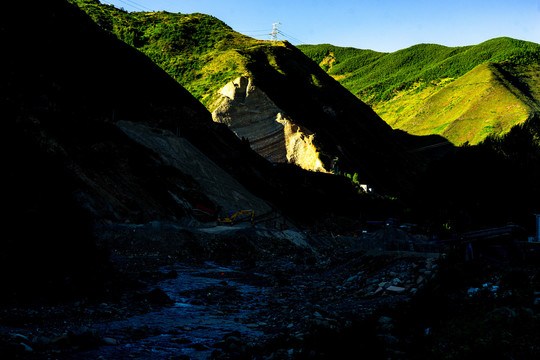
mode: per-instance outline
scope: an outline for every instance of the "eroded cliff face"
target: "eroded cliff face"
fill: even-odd
[[[176,136],[169,131],[150,128],[142,124],[126,121],[119,121],[115,124],[132,139],[157,153],[163,162],[193,177],[199,184],[203,193],[222,209],[225,214],[243,209],[254,209],[257,215],[265,214],[271,211],[270,206],[264,201],[250,193],[247,189],[190,143],[187,139]]]
[[[220,91],[221,97],[216,101],[212,115],[214,121],[227,124],[232,131],[240,138],[244,138],[248,140],[252,149],[271,162],[276,163],[293,163],[307,170],[323,172],[327,172],[319,158],[319,152],[313,143],[314,134],[307,129],[299,126],[278,108],[269,97],[252,83],[251,79],[244,77],[240,77],[226,85]]]

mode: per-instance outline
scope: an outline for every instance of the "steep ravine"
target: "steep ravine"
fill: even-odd
[[[262,90],[255,86],[250,78],[240,77],[225,85],[220,91],[220,97],[213,106],[214,110],[212,114],[214,122],[225,123],[239,138],[243,138],[249,141],[251,148],[272,163],[290,163],[295,164],[306,170],[327,172],[319,158],[319,150],[313,145],[314,133],[303,127],[299,126],[272,101]]]

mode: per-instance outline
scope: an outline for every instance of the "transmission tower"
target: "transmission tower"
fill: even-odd
[[[277,30],[277,25],[281,24],[278,21],[277,23],[273,23],[273,28],[272,33],[270,33],[272,41],[277,41],[277,35],[279,32],[278,28]]]

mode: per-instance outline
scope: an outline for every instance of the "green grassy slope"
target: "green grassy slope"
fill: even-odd
[[[390,125],[417,135],[442,134],[455,144],[477,143],[488,135],[499,135],[509,130],[513,124],[521,123],[539,108],[540,99],[534,89],[538,88],[538,68],[540,64],[540,45],[533,43],[507,38],[496,38],[478,45],[454,48],[431,44],[421,44],[392,53],[379,53],[368,50],[335,47],[330,45],[303,45],[299,48],[354,94],[367,103]],[[510,109],[502,108],[505,103]]]
[[[463,76],[436,91],[432,88],[428,88],[415,94],[410,91],[385,103],[378,108],[382,117],[387,117],[391,126],[419,135],[439,134],[456,144],[470,143],[477,144],[488,135],[500,135],[506,133],[515,125],[523,123],[529,116],[531,109],[526,100],[520,95],[520,91],[514,86],[510,82],[495,64],[487,63],[478,66]],[[429,93],[426,99],[422,99],[425,93]]]
[[[203,14],[186,14],[163,12],[127,12],[94,0],[67,0],[81,8],[102,28],[116,35],[119,39],[141,51],[176,80],[205,105],[211,104],[214,99],[213,95],[225,84],[246,72],[245,65],[246,59],[240,55],[239,51],[255,46],[261,42],[238,33],[217,18]]]
[[[91,16],[100,26],[145,54],[188,90],[211,111],[218,90],[230,81],[241,75],[248,76],[281,110],[292,118],[295,123],[315,133],[315,145],[318,149],[321,162],[329,168],[333,159],[339,156],[340,170],[349,173],[359,173],[360,181],[392,192],[398,188],[406,187],[409,180],[423,165],[419,154],[410,155],[388,125],[368,106],[354,96],[300,51],[287,42],[260,41],[237,33],[221,21],[211,16],[200,14],[143,13],[136,12],[128,13],[92,0],[69,0]]]

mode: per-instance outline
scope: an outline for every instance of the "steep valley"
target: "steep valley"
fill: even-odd
[[[370,108],[353,96],[288,42],[266,42],[249,38],[234,31],[217,19],[204,14],[129,13],[89,0],[73,1],[104,29],[145,54],[200,100],[213,114],[214,121],[227,124],[254,149],[265,158],[276,164],[293,164],[312,171],[332,172],[334,161],[338,159],[340,173],[358,174],[359,181],[383,192],[398,193],[409,187],[411,179],[423,166],[424,161],[430,156],[409,155],[401,140]],[[235,89],[234,82],[245,77],[255,92],[250,92],[244,103],[243,85],[238,100],[230,102],[231,96],[224,96],[221,92]],[[246,112],[252,115],[255,111],[260,119],[265,118],[265,122],[257,125],[258,130],[247,130],[242,119],[233,119],[232,115],[244,118]],[[257,109],[249,108],[256,93],[259,103],[263,98],[265,105],[257,105]],[[136,38],[126,37],[126,31]],[[382,167],[382,163],[391,165]]]
[[[0,359],[47,359],[184,359],[336,359],[353,355],[376,359],[538,358],[540,351],[540,247],[527,239],[534,231],[540,196],[540,116],[536,113],[498,138],[490,137],[476,146],[454,147],[440,135],[416,136],[391,128],[374,111],[288,42],[262,42],[238,34],[217,19],[205,14],[130,13],[92,1],[50,0],[46,2],[8,2],[0,13],[0,33],[6,53],[0,86],[3,168],[4,235],[0,243]],[[506,111],[509,91],[527,107],[538,97],[538,72],[530,65],[492,64],[478,66],[431,96],[450,103],[468,87],[472,108],[483,103],[477,97],[494,97]],[[366,58],[373,60],[381,54],[370,52]]]

